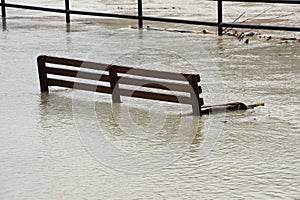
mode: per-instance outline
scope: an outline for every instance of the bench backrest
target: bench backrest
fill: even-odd
[[[57,86],[77,89],[103,93],[112,94],[112,99],[113,103],[117,103],[121,102],[121,96],[126,96],[147,99],[171,102],[176,103],[188,104],[192,105],[193,115],[201,115],[201,107],[203,104],[203,99],[199,97],[202,92],[200,84],[200,78],[199,74],[188,74],[141,69],[121,66],[104,64],[64,58],[53,57],[41,55],[37,58],[40,84],[40,88],[41,92],[49,92],[49,86]],[[98,84],[99,82],[106,82],[110,86]],[[138,87],[138,89],[129,89],[133,86]],[[149,88],[159,92],[149,91]],[[173,92],[179,93],[174,96]]]

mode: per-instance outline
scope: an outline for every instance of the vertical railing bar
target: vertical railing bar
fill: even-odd
[[[65,4],[66,18],[66,23],[69,24],[70,22],[70,5],[69,0],[65,0]]]
[[[142,0],[138,0],[138,26],[141,30],[143,27],[143,11],[142,4]]]
[[[217,5],[218,4],[217,8],[218,6],[217,10],[218,14],[218,35],[221,36],[223,35],[223,29],[222,25],[223,21],[223,18],[222,14],[223,16],[222,7],[222,0],[218,0],[218,1]]]
[[[6,17],[6,13],[5,0],[1,0],[1,6],[2,4],[1,8],[2,6],[1,12],[2,10],[2,16],[3,18]]]

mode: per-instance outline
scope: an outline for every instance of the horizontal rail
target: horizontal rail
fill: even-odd
[[[106,17],[120,18],[129,19],[138,19],[138,16],[133,15],[117,14],[110,13],[96,12],[83,11],[75,10],[70,10],[69,12],[70,14],[85,15],[95,16]]]
[[[34,10],[38,11],[42,11],[58,13],[66,13],[66,10],[64,9],[52,8],[42,7],[26,5],[18,4],[5,3],[5,7],[15,8],[22,9]],[[1,4],[0,4],[1,6],[3,5]]]
[[[52,8],[42,7],[27,5],[17,4],[5,3],[5,7],[15,8],[22,9],[34,10],[38,11],[42,11],[58,13],[66,13],[82,15],[89,15],[93,16],[110,17],[121,18],[130,19],[138,19],[138,17],[133,15],[115,14],[111,13],[95,12],[84,11],[76,10],[69,10]],[[0,4],[1,7],[3,5],[1,4]]]
[[[300,4],[300,1],[298,0],[221,0],[224,2],[243,2],[258,3],[272,3],[287,4]]]

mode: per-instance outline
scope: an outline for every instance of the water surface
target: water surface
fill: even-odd
[[[299,123],[300,111],[299,99],[300,91],[299,43],[285,43],[255,39],[247,45],[234,38],[209,35],[186,34],[129,29],[128,26],[137,22],[75,17],[68,33],[61,15],[49,14],[8,9],[7,30],[0,33],[1,48],[0,61],[0,123],[0,154],[1,160],[0,171],[0,199],[200,199],[298,199],[300,192],[300,127]],[[179,115],[192,111],[190,107],[178,107],[171,104],[150,103],[143,101],[133,101],[115,108],[111,105],[109,96],[99,95],[78,94],[68,89],[51,88],[50,94],[40,94],[36,64],[36,57],[41,54],[90,60],[100,62],[121,62],[134,65],[144,63],[152,59],[147,55],[138,55],[141,60],[131,60],[136,57],[130,53],[135,51],[137,47],[159,49],[163,52],[172,52],[169,56],[163,56],[156,63],[161,70],[200,73],[203,81],[203,95],[206,104],[223,102],[240,101],[247,103],[265,102],[265,106],[253,110],[214,115],[197,118]],[[131,160],[117,156],[112,152],[101,156],[101,151],[89,148],[83,137],[95,132],[90,131],[83,135],[78,122],[102,135],[113,144],[131,155],[138,155],[149,152],[141,162],[135,163]],[[161,117],[160,108],[167,110],[165,121],[156,134],[140,135],[124,121],[118,121],[111,109],[128,109],[130,114],[128,121],[133,121],[140,127],[149,128],[151,120]],[[171,2],[160,4],[154,1],[149,1],[147,13],[165,17],[165,11],[170,12],[185,13],[187,17],[197,18],[195,3],[188,5],[179,0],[174,9]],[[77,1],[71,6],[92,9],[93,4],[104,9],[130,12],[134,7],[133,3],[118,5],[114,1],[88,4]],[[157,157],[151,157],[157,150],[167,148],[175,150]],[[189,123],[193,126],[192,132],[180,132],[180,127]],[[182,62],[189,61],[191,65],[180,66],[173,62],[172,56]],[[49,1],[42,4],[59,7],[64,4],[57,1]],[[248,4],[240,4],[240,8],[231,12],[238,13]],[[182,137],[183,144],[173,139],[178,134]],[[97,147],[97,137],[88,144]],[[146,64],[140,67],[149,68],[154,67]],[[39,2],[31,0],[30,3],[39,5]],[[169,67],[165,62],[169,57],[170,63]],[[206,5],[209,11],[215,7]],[[158,166],[154,171],[149,166]],[[211,147],[209,152],[203,147]],[[116,160],[111,161],[109,155]]]

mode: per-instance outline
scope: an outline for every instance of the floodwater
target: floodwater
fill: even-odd
[[[300,65],[300,43],[254,38],[247,44],[233,37],[161,31],[130,29],[129,25],[136,25],[136,21],[73,16],[71,26],[65,27],[63,15],[11,9],[7,9],[7,20],[2,22],[3,30],[0,34],[0,123],[0,163],[0,199],[300,199]],[[265,102],[265,106],[246,111],[218,113],[209,116],[195,117],[185,114],[191,112],[191,107],[125,98],[121,105],[111,105],[109,96],[52,87],[49,94],[40,94],[36,63],[36,57],[41,54],[73,58],[106,63],[114,63],[137,67],[189,73],[194,72],[201,74],[204,102],[209,104],[239,101],[249,104]],[[248,14],[243,20],[259,15],[256,20],[274,24],[299,25],[299,8],[241,3],[229,3],[230,9],[225,12],[226,19],[234,21],[244,10]],[[177,1],[175,7],[173,1],[158,2],[145,0],[145,15],[180,17],[209,20],[215,18],[215,2]],[[70,5],[77,9],[114,11],[128,14],[135,11],[135,2],[124,1],[124,5],[113,1],[94,1],[90,3],[77,1]],[[208,29],[215,32],[215,28],[145,22],[152,27],[197,30]],[[63,7],[63,1],[42,1],[44,6]],[[272,32],[274,36],[298,37],[299,33]],[[30,0],[31,5],[41,5],[38,1]],[[271,32],[260,31],[267,36]]]

